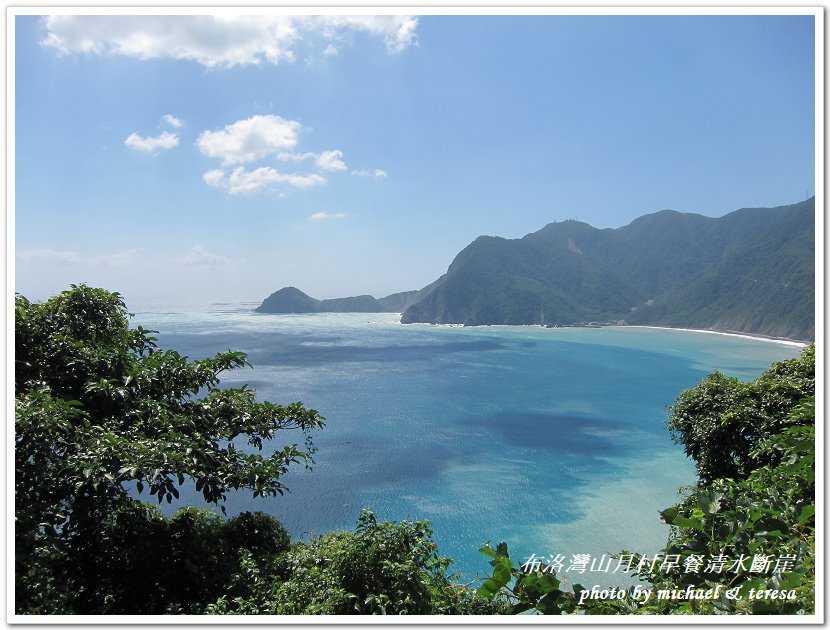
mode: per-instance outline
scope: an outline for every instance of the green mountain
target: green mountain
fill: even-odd
[[[666,210],[638,218],[629,225],[616,229],[598,229],[577,221],[555,222],[518,240],[481,236],[460,252],[442,277],[421,291],[418,299],[402,313],[402,323],[518,324],[575,325],[598,322],[679,326],[734,331],[802,339],[814,339],[814,253],[815,249],[814,198],[798,204],[773,208],[742,209],[719,218]]]
[[[815,240],[814,207],[811,203],[796,206],[748,242],[731,249],[717,262],[686,285],[677,288],[663,299],[632,313],[627,319],[628,323],[645,323],[681,327],[707,328],[757,333],[781,337],[813,340],[815,319]]]
[[[264,300],[261,305],[254,310],[261,313],[304,313],[327,312],[401,312],[418,298],[420,291],[412,291],[394,294],[378,299],[368,295],[332,299],[318,300],[309,296],[295,287],[285,287],[273,293]]]

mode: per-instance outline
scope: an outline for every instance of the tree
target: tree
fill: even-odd
[[[42,303],[33,303],[18,294],[15,301],[15,518],[16,610],[20,613],[100,613],[109,576],[90,574],[80,561],[112,544],[112,519],[136,518],[128,490],[147,491],[160,503],[179,497],[178,487],[190,480],[208,503],[221,505],[230,490],[249,489],[256,496],[273,496],[286,491],[281,478],[291,464],[310,463],[314,449],[310,434],[323,426],[323,417],[299,403],[282,406],[256,400],[255,392],[246,386],[235,389],[218,388],[221,373],[248,365],[244,353],[228,351],[203,360],[191,361],[172,350],[162,351],[149,330],[129,327],[129,315],[119,294],[79,285]],[[290,444],[264,455],[263,447],[287,430],[300,430],[304,445]],[[153,523],[158,518],[146,512],[141,523]]]
[[[289,551],[264,566],[255,564],[253,555],[244,555],[228,593],[205,610],[212,614],[495,614],[506,611],[502,600],[488,600],[463,586],[454,583],[447,572],[452,560],[439,555],[429,523],[425,521],[380,522],[368,508],[361,511],[356,532],[332,532],[307,542],[295,543]]]
[[[809,345],[799,358],[774,364],[759,378],[750,382],[743,382],[716,372],[708,376],[696,386],[681,393],[670,411],[668,426],[676,442],[683,444],[687,455],[695,460],[698,477],[705,482],[720,478],[744,479],[758,466],[775,464],[770,458],[750,456],[763,438],[778,433],[784,426],[789,413],[802,399],[815,394],[815,347]]]

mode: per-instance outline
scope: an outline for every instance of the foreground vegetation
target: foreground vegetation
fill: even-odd
[[[450,560],[440,555],[427,521],[379,522],[370,511],[361,512],[355,532],[337,532],[294,544],[275,518],[255,511],[226,519],[207,509],[185,507],[168,518],[142,498],[171,503],[184,483],[192,483],[208,504],[221,507],[229,490],[247,489],[257,496],[273,496],[286,490],[280,480],[290,465],[310,465],[314,449],[310,434],[324,425],[318,413],[298,403],[282,406],[257,401],[250,388],[219,389],[220,373],[247,365],[243,353],[228,352],[197,362],[157,347],[151,331],[129,328],[129,316],[119,295],[79,285],[39,305],[17,296],[15,326],[15,612],[21,614],[512,614],[530,611],[549,614],[813,613],[815,600],[814,459],[814,347],[807,348],[800,358],[776,364],[755,381],[746,384],[716,373],[680,395],[670,413],[669,428],[696,463],[700,481],[684,500],[661,514],[674,530],[661,556],[678,559],[671,567],[630,555],[631,567],[651,589],[730,588],[732,594],[699,601],[668,598],[640,602],[629,596],[612,600],[589,598],[580,584],[566,588],[550,566],[524,567],[509,555],[506,543],[481,550],[490,558],[491,576],[472,585],[458,585],[450,572]],[[719,573],[689,572],[690,559],[715,556],[744,560]],[[303,439],[262,456],[263,445],[294,429]],[[786,564],[753,571],[759,555]],[[758,591],[786,592],[785,599],[749,598]]]

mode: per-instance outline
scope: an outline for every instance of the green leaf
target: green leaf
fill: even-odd
[[[677,527],[684,528],[691,528],[703,531],[703,526],[702,522],[698,519],[692,519],[681,517],[675,517],[670,524]]]
[[[507,586],[510,582],[512,578],[511,572],[509,568],[500,563],[494,567],[494,571],[493,578],[502,585]]]
[[[678,511],[676,508],[669,508],[660,512],[660,516],[665,522],[670,524],[673,520],[673,519],[677,517]]]
[[[544,592],[549,593],[559,589],[560,584],[560,580],[552,573],[545,573],[540,576],[539,582],[539,586]]]
[[[492,599],[501,589],[503,585],[491,578],[484,581],[477,590],[477,594],[488,599]]]
[[[813,504],[803,506],[799,514],[798,519],[798,523],[806,523],[814,517],[815,511],[815,505]]]
[[[558,602],[558,593],[550,593],[552,594],[545,595],[539,602],[536,607],[539,611],[546,615],[558,615],[562,614],[562,610]]]
[[[479,552],[492,558],[497,558],[496,552],[492,548],[488,542],[483,546],[479,550]]]

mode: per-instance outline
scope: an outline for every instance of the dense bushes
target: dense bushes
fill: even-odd
[[[204,509],[190,507],[180,509],[170,518],[165,518],[155,506],[133,500],[117,508],[103,524],[93,544],[73,547],[73,555],[66,564],[74,589],[68,609],[54,612],[74,612],[88,614],[161,614],[172,612],[201,613],[205,606],[224,594],[244,554],[255,554],[260,563],[266,563],[288,548],[288,534],[276,519],[263,513],[243,513],[228,520]]]
[[[683,444],[687,454],[695,460],[697,472],[702,482],[708,482],[720,478],[745,479],[754,468],[777,463],[774,453],[768,450],[755,452],[760,441],[778,433],[787,425],[790,411],[805,397],[815,395],[814,346],[809,346],[800,358],[775,364],[758,379],[745,383],[717,372],[713,373],[696,386],[681,393],[671,411],[668,426],[676,441]]]
[[[299,542],[264,568],[256,566],[251,555],[242,559],[241,570],[234,578],[230,593],[208,608],[208,612],[216,614],[492,614],[505,610],[499,601],[491,602],[452,582],[448,574],[450,560],[440,556],[428,523],[422,521],[379,522],[371,511],[363,510],[355,532],[330,533],[307,542]]]

